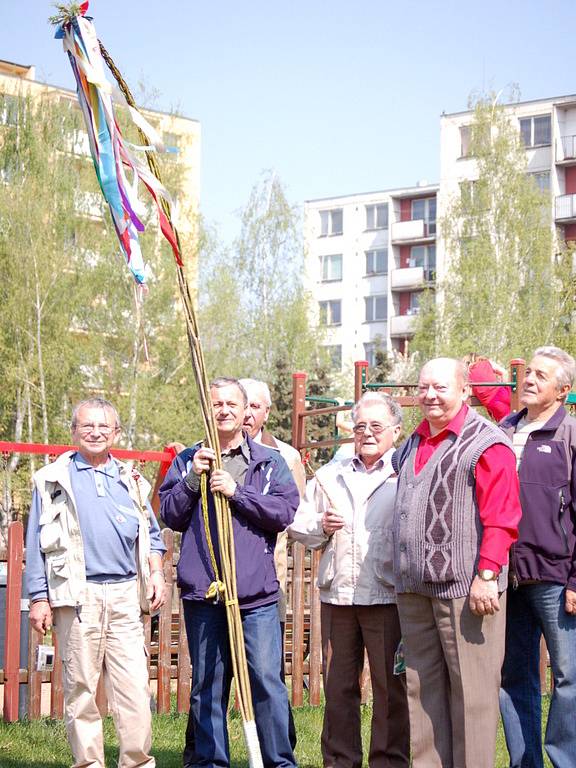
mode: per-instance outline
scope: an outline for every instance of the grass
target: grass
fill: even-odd
[[[9,768],[69,768],[71,760],[63,722],[45,719],[7,724],[0,720],[0,767]],[[153,750],[159,768],[182,768],[181,755],[187,716],[175,714],[153,715]],[[323,711],[321,707],[303,707],[293,710],[298,736],[296,755],[300,768],[320,768],[322,764],[320,753],[320,737]],[[232,711],[229,723],[231,763],[236,768],[248,768],[240,716]],[[111,768],[117,764],[117,742],[111,718],[106,718],[104,725],[106,764]],[[495,768],[506,768],[509,764],[501,726],[498,735],[497,752]],[[362,710],[362,724],[364,743],[367,744],[370,725],[371,707],[366,705]],[[548,708],[548,696],[543,699],[544,716]],[[545,766],[552,766],[546,759]]]

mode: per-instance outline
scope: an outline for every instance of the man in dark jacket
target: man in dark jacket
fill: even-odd
[[[576,699],[576,421],[562,407],[574,381],[576,367],[574,359],[560,348],[547,346],[537,349],[527,368],[521,396],[523,410],[506,418],[501,424],[502,429],[511,437],[517,457],[522,511],[518,540],[511,550],[511,569],[512,589],[508,590],[506,645],[500,702],[511,768],[542,768],[541,701],[539,669],[540,639],[544,635],[549,652],[554,684],[545,737],[545,749],[554,768],[573,768],[576,764],[576,730],[574,726]]]
[[[225,768],[230,762],[226,717],[232,674],[225,608],[222,601],[206,596],[216,577],[212,564],[210,539],[220,571],[217,533],[212,492],[222,492],[230,501],[235,544],[237,585],[256,724],[265,767],[293,768],[295,762],[288,735],[288,696],[281,678],[281,638],[277,607],[279,587],[274,566],[274,549],[277,535],[292,522],[299,500],[299,493],[284,460],[279,453],[253,442],[242,430],[247,402],[246,392],[236,379],[220,378],[211,383],[211,395],[222,454],[223,470],[211,470],[215,452],[199,443],[185,450],[175,459],[160,490],[162,519],[170,528],[183,532],[178,571],[192,665],[191,711],[192,715],[194,755],[185,754],[185,765]],[[203,472],[210,473],[208,499],[208,536],[202,510],[200,479]]]

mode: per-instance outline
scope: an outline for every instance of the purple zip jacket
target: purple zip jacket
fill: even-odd
[[[278,452],[257,443],[246,437],[251,458],[243,486],[239,485],[230,501],[235,545],[238,599],[241,608],[250,608],[273,603],[278,600],[279,586],[274,565],[274,551],[277,535],[292,522],[299,503],[299,493],[286,463]],[[204,601],[207,590],[215,577],[207,544],[200,492],[192,490],[184,479],[192,467],[192,457],[201,444],[186,449],[175,458],[160,489],[161,517],[167,526],[183,533],[177,572],[182,599]],[[221,570],[213,497],[208,489],[209,525],[220,576]]]
[[[542,427],[529,435],[519,467],[520,493],[522,516],[519,526],[519,539],[511,548],[511,571],[518,581],[535,580],[561,584],[576,592],[576,419],[569,415],[564,407],[560,407]],[[499,425],[511,439],[516,425],[526,413],[525,409],[505,418]]]

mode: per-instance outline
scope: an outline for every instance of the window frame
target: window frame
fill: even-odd
[[[343,234],[343,208],[336,208],[326,209],[319,211],[320,219],[320,237],[326,237],[339,236]],[[340,217],[340,229],[335,232],[334,220],[335,222],[335,215]],[[326,230],[324,232],[323,217],[326,217]]]
[[[382,248],[375,248],[364,251],[365,259],[365,276],[370,277],[380,275],[388,275],[388,250],[387,246]],[[378,254],[384,254],[384,270],[379,270],[376,268],[372,270],[368,270],[368,262],[370,255],[375,263],[376,262]],[[375,267],[377,267],[376,263]]]
[[[324,283],[337,282],[341,282],[343,278],[343,253],[338,254],[324,254],[320,256],[320,282]],[[332,262],[327,261],[335,258],[339,258],[340,267],[339,272],[339,277],[327,276],[325,275],[326,271],[325,265]]]
[[[365,204],[365,231],[374,231],[387,230],[389,227],[389,206],[387,202],[385,203],[375,203]],[[385,210],[385,224],[379,224],[380,214],[381,210]],[[368,222],[372,218],[372,225]]]
[[[366,323],[387,322],[388,318],[388,296],[386,292],[382,294],[375,294],[364,297],[365,305],[365,318],[364,322]],[[377,299],[384,299],[384,317],[377,317],[376,315]],[[370,305],[371,311],[367,311]]]
[[[326,327],[342,326],[342,299],[326,299],[318,302],[319,314],[319,325]],[[337,304],[338,307],[339,319],[334,322],[334,309]]]

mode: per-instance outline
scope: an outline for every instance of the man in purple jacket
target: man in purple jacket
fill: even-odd
[[[511,437],[517,457],[522,511],[518,540],[511,548],[510,572],[512,587],[508,591],[505,659],[502,672],[500,703],[511,768],[542,768],[541,705],[539,666],[541,635],[545,636],[554,680],[554,685],[545,736],[545,749],[554,768],[574,768],[576,764],[576,729],[574,723],[576,708],[576,420],[568,414],[563,405],[571,388],[576,371],[575,360],[560,348],[548,346],[537,349],[527,368],[521,395],[523,410],[506,418],[500,426]]]
[[[225,608],[221,599],[206,596],[215,578],[202,509],[200,475],[209,472],[208,511],[210,534],[219,570],[220,562],[212,492],[222,492],[230,501],[235,544],[237,587],[257,730],[265,767],[293,768],[295,762],[288,734],[288,695],[281,677],[281,638],[277,607],[279,586],[274,566],[274,549],[277,535],[291,523],[299,502],[299,494],[286,463],[279,453],[253,442],[242,430],[247,402],[246,392],[236,379],[220,378],[211,383],[211,395],[222,454],[223,470],[212,470],[213,450],[198,443],[182,452],[173,462],[160,491],[162,520],[170,527],[183,533],[178,568],[178,584],[181,590],[192,668],[191,711],[191,748],[184,752],[184,766],[227,768],[230,762],[226,717],[232,673]]]

